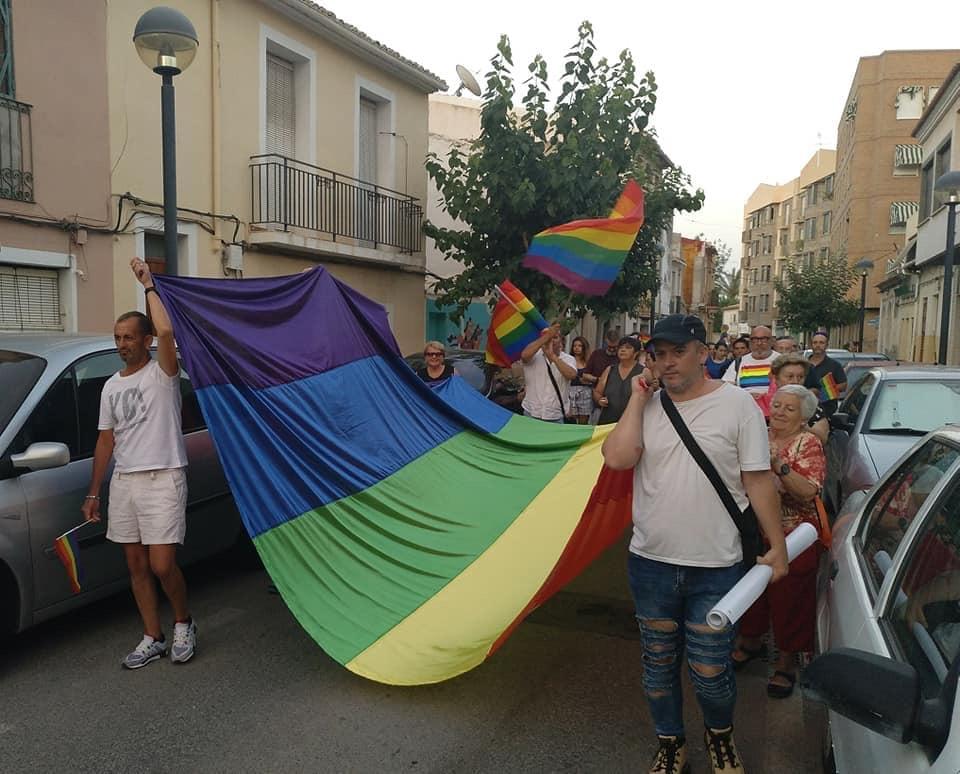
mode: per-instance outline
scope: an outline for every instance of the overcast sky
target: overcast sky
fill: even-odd
[[[892,49],[960,48],[960,4],[941,0],[916,6],[903,2],[840,0],[793,3],[743,1],[722,3],[699,0],[624,3],[524,2],[517,0],[423,0],[407,3],[360,0],[317,0],[325,8],[443,78],[454,90],[459,83],[454,68],[460,62],[476,73],[481,83],[501,33],[510,38],[518,80],[525,78],[526,66],[538,52],[545,56],[552,81],[561,73],[564,55],[575,42],[580,21],[590,19],[599,54],[614,59],[624,47],[632,51],[639,74],[653,69],[659,86],[654,124],[664,151],[706,192],[706,202],[699,212],[677,218],[675,229],[688,236],[703,235],[726,242],[739,262],[743,204],[760,182],[779,184],[794,178],[819,145],[835,149],[837,126],[859,58]]]

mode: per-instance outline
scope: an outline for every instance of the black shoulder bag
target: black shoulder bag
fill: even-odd
[[[565,406],[556,380],[550,367],[550,362],[544,355],[544,360],[546,364],[548,375],[553,386],[560,405],[561,415],[565,424],[571,424],[577,421],[566,416]]]
[[[741,538],[744,565],[747,570],[755,564],[757,556],[764,553],[756,515],[751,504],[742,513],[735,500],[715,468],[691,434],[666,390],[660,389],[661,401],[664,410],[688,451],[710,481],[739,531]]]

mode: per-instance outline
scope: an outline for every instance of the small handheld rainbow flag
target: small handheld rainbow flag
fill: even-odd
[[[822,398],[824,401],[831,400],[835,400],[840,397],[840,391],[834,377],[832,371],[821,378]]]
[[[72,592],[75,594],[80,593],[83,580],[83,574],[79,562],[79,542],[74,532],[88,522],[83,522],[55,539],[53,547],[55,552],[63,564],[68,576]]]
[[[753,364],[755,365],[743,366],[739,372],[739,386],[745,388],[757,388],[769,386],[770,381],[771,367],[769,364]]]
[[[541,231],[532,240],[522,265],[540,271],[573,291],[586,295],[603,296],[615,280],[644,220],[644,191],[635,181],[630,180],[607,218],[577,220]]]
[[[548,324],[537,309],[521,291],[508,281],[504,281],[497,289],[500,298],[493,312],[488,334],[485,362],[508,367],[520,357],[524,348],[539,337]]]

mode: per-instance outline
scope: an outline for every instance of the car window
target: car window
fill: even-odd
[[[862,552],[874,592],[878,591],[906,532],[929,495],[952,465],[960,458],[960,451],[933,438],[915,452],[884,484],[881,490],[873,497],[860,539]]]
[[[949,667],[960,653],[960,486],[954,486],[925,518],[922,528],[911,545],[893,597],[890,612],[885,616],[905,657],[917,670],[922,680],[924,695],[929,698],[938,694]]]
[[[10,453],[23,453],[32,443],[43,442],[63,442],[69,448],[71,459],[78,455],[78,426],[74,378],[73,369],[67,369],[54,383],[35,407],[15,438],[9,449]]]
[[[865,432],[912,430],[927,432],[948,423],[960,421],[960,381],[897,381],[887,380],[880,384],[875,394]]]
[[[103,387],[107,380],[124,365],[115,350],[88,357],[75,364],[77,391],[77,400],[79,415],[79,447],[76,456],[83,457],[92,456],[98,436],[100,399]]]
[[[0,429],[6,427],[40,377],[46,365],[46,361],[42,358],[14,351],[0,350],[0,384],[4,385],[0,393]]]
[[[862,409],[867,397],[873,389],[876,379],[872,374],[868,374],[850,390],[847,397],[841,405],[840,412],[848,414],[851,421],[855,421]]]

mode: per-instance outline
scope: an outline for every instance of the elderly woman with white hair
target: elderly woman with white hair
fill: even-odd
[[[816,575],[819,553],[819,542],[795,558],[785,579],[771,585],[741,619],[739,643],[732,656],[736,669],[765,653],[761,639],[771,626],[779,655],[767,687],[768,696],[785,699],[792,694],[796,678],[796,654],[813,651],[816,604]],[[817,409],[817,398],[808,390],[799,384],[787,384],[778,389],[771,402],[769,436],[772,474],[776,477],[781,496],[781,524],[786,535],[805,522],[809,522],[820,531],[815,499],[823,486],[826,464],[821,442],[807,430],[807,423]]]

